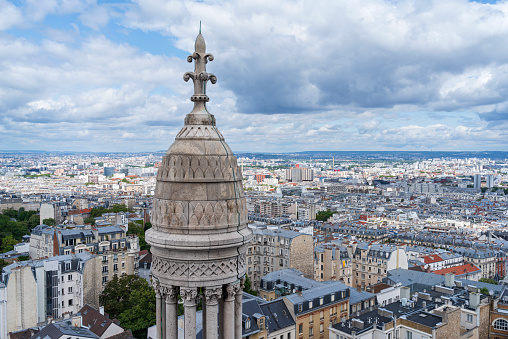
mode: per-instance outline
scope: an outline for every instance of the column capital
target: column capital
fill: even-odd
[[[240,281],[240,287],[241,291],[243,291],[245,287],[245,276],[241,278]]]
[[[184,301],[184,306],[195,306],[197,302],[197,289],[195,288],[180,288],[180,294],[181,296]]]
[[[179,290],[178,292],[178,287],[174,286],[170,286],[172,287],[164,287],[164,294],[166,299],[166,303],[176,303]]]
[[[153,281],[152,279],[152,285],[155,291],[156,295],[157,298],[161,298],[161,286],[159,282],[159,281],[154,279]]]
[[[218,287],[207,288],[205,289],[205,293],[206,305],[217,305],[218,303],[218,299],[220,299],[222,295],[222,289],[219,285]]]
[[[225,290],[225,301],[233,301],[235,298],[235,296],[240,289],[240,284],[236,283],[234,284],[227,284]]]

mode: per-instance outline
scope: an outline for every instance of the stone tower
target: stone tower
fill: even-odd
[[[193,80],[195,94],[190,98],[194,105],[193,110],[186,116],[183,127],[168,150],[157,173],[157,181],[152,211],[152,228],[146,232],[146,242],[150,244],[153,256],[152,273],[156,297],[157,318],[156,323],[158,339],[168,339],[177,338],[177,303],[183,301],[185,322],[184,327],[186,339],[196,339],[196,307],[201,302],[203,309],[203,334],[206,339],[225,338],[242,338],[242,287],[246,269],[246,250],[253,234],[247,226],[247,212],[242,183],[242,174],[239,169],[236,158],[216,126],[214,116],[207,111],[206,104],[209,100],[206,94],[207,81],[216,82],[216,76],[206,72],[206,63],[213,60],[213,55],[206,52],[205,40],[200,32],[195,41],[195,52],[186,59],[195,63],[195,70],[184,74],[184,81]]]

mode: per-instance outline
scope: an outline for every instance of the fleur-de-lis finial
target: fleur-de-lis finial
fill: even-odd
[[[201,32],[201,21],[200,23],[200,30],[195,42],[195,50],[193,54],[187,57],[187,60],[190,64],[194,59],[195,64],[195,68],[194,72],[186,72],[183,77],[184,81],[192,80],[194,84],[194,95],[192,95],[191,100],[195,104],[192,114],[204,110],[206,111],[205,103],[209,101],[209,98],[206,94],[206,84],[209,80],[214,84],[216,83],[217,79],[215,75],[206,72],[206,65],[208,61],[213,61],[214,57],[211,53],[206,53],[206,44]]]

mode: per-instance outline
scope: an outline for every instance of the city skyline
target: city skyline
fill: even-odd
[[[502,151],[508,149],[508,102],[505,94],[508,89],[508,59],[506,50],[508,3],[449,0],[432,2],[367,0],[354,2],[238,2],[142,1],[29,1],[19,2],[0,0],[0,148],[4,150],[26,150],[116,152],[153,152],[165,149],[182,125],[183,118],[191,109],[192,86],[182,81],[183,73],[193,68],[185,59],[192,50],[201,20],[209,51],[215,54],[215,59],[207,68],[219,78],[217,84],[209,87],[209,111],[216,116],[219,128],[235,152],[288,152],[321,150],[416,151]]]

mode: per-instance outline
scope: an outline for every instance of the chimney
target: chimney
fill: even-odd
[[[364,328],[364,322],[362,320],[355,318],[352,321],[352,326],[355,327],[362,329]]]
[[[99,309],[99,313],[102,315],[104,315],[104,306],[100,306]]]
[[[470,293],[469,296],[469,306],[474,309],[475,309],[479,306],[480,300],[480,294],[478,293]]]
[[[404,286],[400,288],[400,299],[402,299],[404,298],[408,300],[410,299],[410,288]]]
[[[455,287],[455,279],[454,281],[455,275],[452,273],[447,273],[445,276],[445,286],[449,288],[451,288]]]

